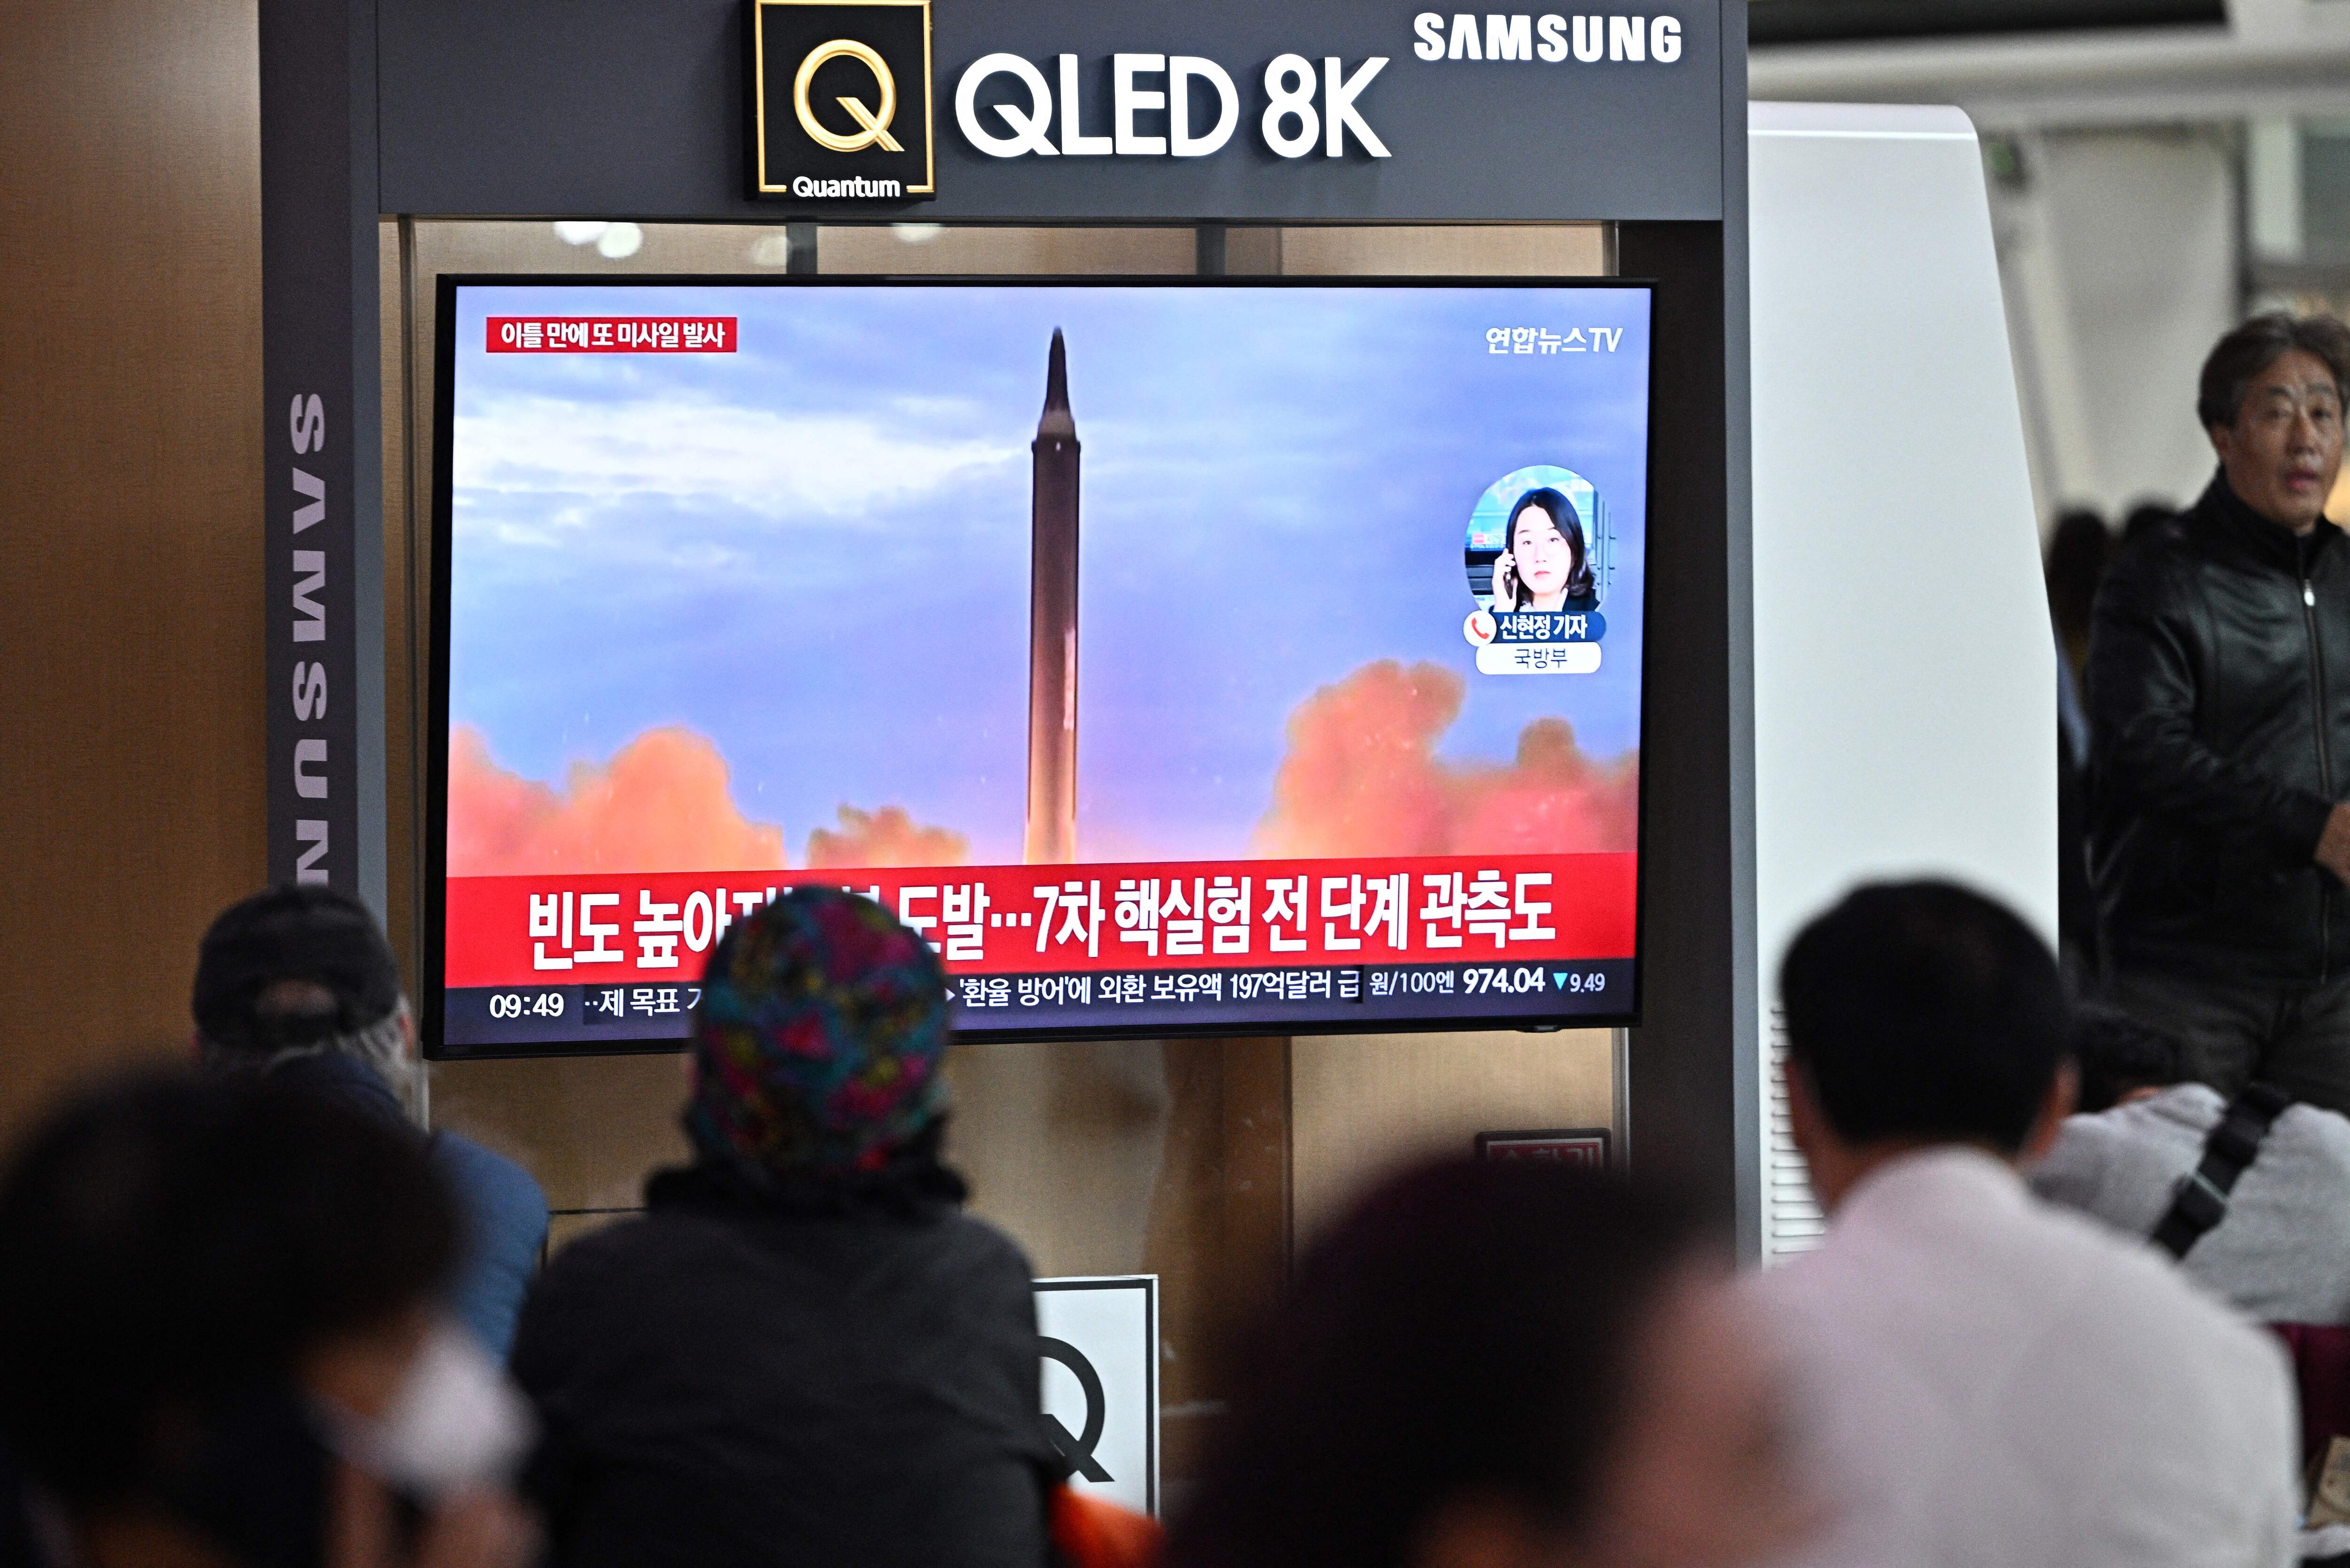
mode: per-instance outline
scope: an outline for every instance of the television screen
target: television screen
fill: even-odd
[[[1650,293],[1638,284],[1449,281],[546,280],[442,281],[434,760],[428,848],[428,1045],[442,1056],[646,1048],[681,1040],[715,941],[781,888],[823,882],[876,898],[936,946],[963,1037],[1312,1032],[1630,1022],[1635,1013]]]

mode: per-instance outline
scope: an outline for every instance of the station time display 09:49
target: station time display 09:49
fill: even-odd
[[[493,1019],[515,1019],[525,1017],[558,1019],[566,1015],[567,999],[560,990],[546,990],[536,992],[497,992],[488,997],[488,1010]]]

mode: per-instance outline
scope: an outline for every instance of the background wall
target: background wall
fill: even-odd
[[[2237,150],[2218,127],[2022,132],[1999,145],[1991,186],[1992,221],[2039,514],[2045,528],[2062,505],[2089,505],[2116,519],[2143,499],[2185,506],[2208,484],[2215,462],[2192,411],[2196,377],[2213,342],[2242,315]]]
[[[1959,106],[1980,133],[2035,501],[2043,531],[2064,507],[2089,506],[2115,524],[2138,501],[2188,504],[2209,482],[2215,462],[2191,411],[2201,359],[2222,330],[2255,309],[2350,310],[2350,8],[2336,0],[2225,0],[2206,22],[2181,24],[2161,5],[2074,5],[2061,30],[2042,30],[2051,7],[1946,0],[1886,6],[1864,0],[1755,0],[1749,83],[1755,100]],[[2350,517],[2350,483],[2336,491],[2332,515]]]
[[[264,878],[257,70],[253,0],[14,0],[0,12],[0,1137],[11,1131],[69,1075],[137,1050],[175,1050],[186,1038],[194,943],[213,912]]]

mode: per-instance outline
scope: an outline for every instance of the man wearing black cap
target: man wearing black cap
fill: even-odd
[[[298,1083],[397,1122],[415,1115],[419,1073],[414,1026],[393,954],[371,914],[356,899],[320,886],[278,888],[234,905],[217,919],[202,942],[192,999],[198,1054],[208,1068],[267,1073],[274,1080]],[[450,1131],[429,1134],[430,1154],[467,1220],[467,1251],[448,1304],[495,1356],[507,1355],[522,1300],[536,1270],[547,1229],[547,1206],[539,1186],[519,1165]]]

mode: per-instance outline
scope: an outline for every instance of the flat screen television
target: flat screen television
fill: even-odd
[[[435,1056],[648,1050],[681,1041],[714,942],[780,888],[818,881],[872,896],[924,934],[942,958],[962,1038],[1309,1033],[1631,1023],[1637,1019],[1644,568],[1649,456],[1650,289],[1619,281],[504,278],[441,280],[425,1026]]]

